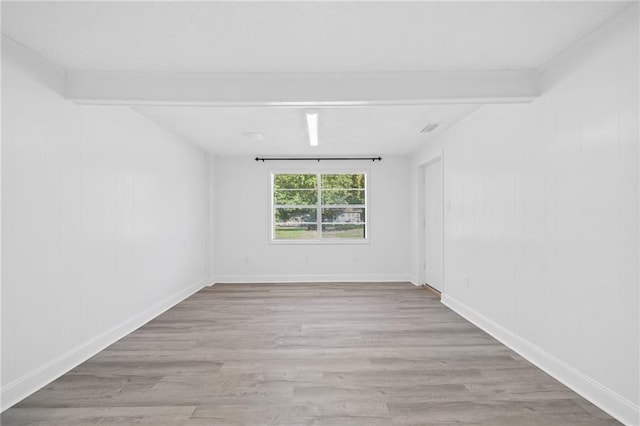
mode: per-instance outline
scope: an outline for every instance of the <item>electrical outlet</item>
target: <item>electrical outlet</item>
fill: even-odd
[[[465,285],[468,289],[470,286],[470,279],[469,275],[465,275],[464,278]]]

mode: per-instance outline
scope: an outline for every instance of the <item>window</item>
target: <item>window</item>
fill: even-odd
[[[297,240],[317,241],[358,240],[363,241],[367,239],[366,175],[362,173],[272,173],[272,240],[278,241]]]

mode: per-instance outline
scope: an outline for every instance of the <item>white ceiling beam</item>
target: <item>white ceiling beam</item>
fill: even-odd
[[[341,73],[192,73],[83,71],[69,70],[66,77],[66,94],[69,99],[85,104],[249,106],[286,106],[290,107],[333,106],[401,105],[447,103],[483,103],[528,102],[538,96],[536,72],[527,70],[509,71]]]

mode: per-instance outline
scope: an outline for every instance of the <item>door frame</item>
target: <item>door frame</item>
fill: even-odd
[[[444,266],[445,264],[445,241],[444,237],[445,225],[445,205],[444,178],[445,172],[444,151],[440,150],[438,153],[428,158],[424,161],[418,164],[418,173],[417,175],[419,192],[420,196],[418,197],[419,205],[418,209],[419,213],[419,233],[420,237],[418,246],[419,248],[419,257],[418,272],[419,283],[423,284],[426,282],[425,271],[426,247],[426,211],[425,207],[426,177],[426,170],[428,166],[440,162],[441,185],[440,188],[441,212],[442,266],[442,273],[441,294],[444,294],[446,289],[446,278]]]

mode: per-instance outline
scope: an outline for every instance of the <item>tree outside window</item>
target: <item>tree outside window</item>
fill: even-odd
[[[316,240],[339,239],[363,240],[367,238],[366,219],[366,175],[362,173],[273,173],[272,177],[273,208],[272,227],[272,239],[277,240]]]

